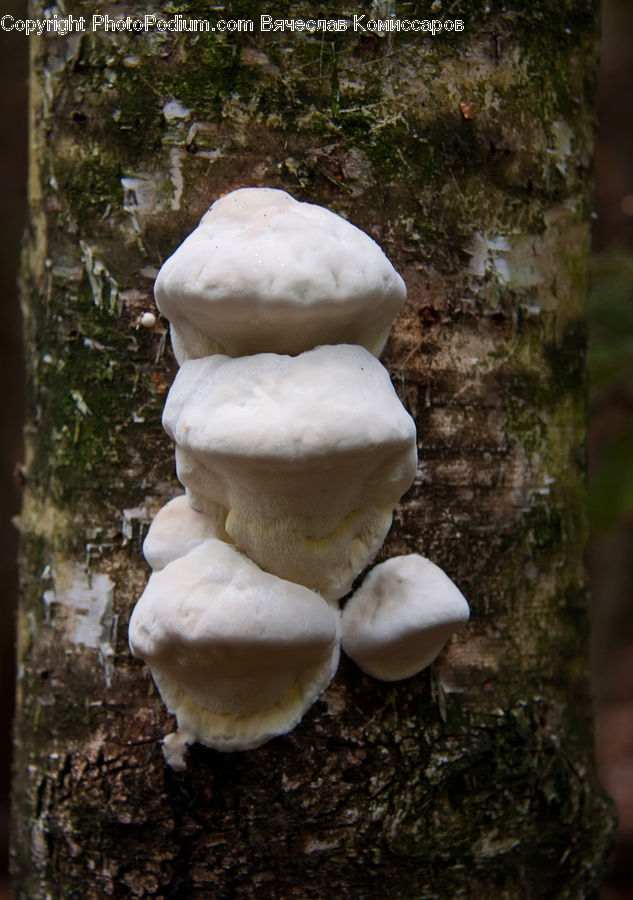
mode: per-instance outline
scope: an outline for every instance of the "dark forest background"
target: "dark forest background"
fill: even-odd
[[[596,752],[601,780],[616,801],[620,820],[610,878],[603,892],[603,900],[628,900],[633,897],[633,3],[629,0],[603,0],[602,48],[598,92],[598,126],[595,161],[596,184],[589,350],[590,392],[590,420],[589,439],[591,539],[589,556],[592,578],[592,673],[596,703]]]
[[[603,0],[602,57],[598,88],[598,124],[595,167],[596,189],[590,325],[589,367],[591,376],[589,452],[592,535],[589,556],[593,582],[591,667],[596,701],[596,753],[601,779],[617,803],[620,821],[610,872],[602,900],[633,900],[633,3],[629,0]],[[26,153],[28,40],[22,35],[0,32],[0,393],[2,397],[0,443],[0,718],[0,816],[0,900],[10,897],[6,872],[8,838],[12,700],[13,696],[13,626],[17,592],[17,533],[10,520],[18,512],[20,499],[21,423],[24,395],[17,282],[26,193],[27,157]],[[4,0],[1,12],[24,18],[22,3]]]

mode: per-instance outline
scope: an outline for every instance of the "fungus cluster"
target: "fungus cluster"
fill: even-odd
[[[366,673],[388,681],[411,676],[430,663],[450,635],[469,618],[467,602],[444,573],[421,556],[401,557],[376,566],[340,613],[339,602],[382,547],[397,501],[412,484],[416,469],[416,429],[378,359],[392,321],[405,298],[404,283],[375,242],[344,219],[320,207],[296,201],[282,190],[238,189],[214,203],[197,228],[163,266],[154,285],[158,309],[170,320],[173,349],[181,367],[167,398],[162,423],[175,444],[177,473],[186,493],[167,504],[153,520],[143,548],[153,572],[131,618],[129,632],[131,651],[146,661],[167,708],[177,716],[179,730],[165,739],[165,756],[175,768],[183,768],[184,745],[196,741],[220,750],[248,750],[292,729],[331,680],[337,668],[340,646]]]

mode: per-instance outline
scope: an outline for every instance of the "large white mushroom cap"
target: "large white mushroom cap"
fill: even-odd
[[[179,371],[166,402],[162,424],[176,443],[177,472],[193,507],[213,515],[219,505],[227,509],[226,532],[239,548],[263,569],[306,586],[333,600],[340,598],[379,549],[391,524],[393,506],[412,483],[416,470],[416,427],[397,397],[386,370],[368,351],[356,345],[323,346],[295,357],[264,354],[237,359],[218,356],[185,362]]]
[[[263,572],[228,544],[212,538],[153,574],[135,608],[128,628],[131,652],[146,661],[167,708],[178,717],[180,755],[186,743],[199,742],[220,750],[248,750],[294,728],[313,701],[325,690],[336,670],[339,656],[340,614],[316,593]],[[173,738],[168,744],[176,768],[184,765]]]
[[[384,346],[391,324],[406,296],[405,284],[377,244],[369,236],[331,211],[316,205],[297,201],[284,191],[264,188],[247,188],[234,191],[214,203],[197,227],[161,268],[154,287],[158,309],[171,321],[172,341],[178,362],[215,353],[239,356],[268,352],[293,355],[324,343],[360,343],[378,356]]]
[[[394,681],[415,675],[433,661],[451,635],[465,625],[470,614],[467,602],[456,586],[440,568],[424,557],[413,554],[390,559],[374,568],[348,602],[343,612],[343,649],[366,673],[381,680]]]

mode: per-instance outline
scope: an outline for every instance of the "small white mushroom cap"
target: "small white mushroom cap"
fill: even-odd
[[[155,284],[155,299],[160,312],[170,320],[173,347],[178,362],[217,353],[238,356],[267,352],[293,355],[326,342],[361,344],[377,355],[381,352],[391,325],[406,296],[405,284],[379,247],[369,236],[331,211],[316,205],[299,202],[283,191],[265,188],[246,188],[235,191],[214,202],[197,227],[161,268]]]
[[[179,371],[166,402],[162,424],[176,443],[177,473],[194,508],[213,513],[220,506],[228,509],[225,530],[238,547],[266,571],[306,586],[332,601],[341,598],[379,549],[390,526],[394,506],[413,481],[416,470],[416,427],[397,397],[386,370],[368,351],[356,345],[323,346],[295,357],[266,354],[236,359],[219,356],[185,362]]]
[[[146,560],[153,570],[157,571],[163,568],[169,563],[183,556],[200,544],[211,538],[229,540],[223,528],[226,517],[226,509],[218,508],[211,514],[213,508],[209,507],[206,515],[192,508],[184,494],[173,499],[160,509],[151,524],[143,545],[143,553]]]
[[[348,602],[343,612],[343,649],[367,674],[384,681],[395,681],[413,676],[431,663],[440,652],[450,636],[467,622],[470,614],[467,602],[455,585],[439,567],[420,555],[409,555],[390,559],[374,568]]]
[[[220,750],[248,750],[292,729],[315,699],[324,691],[336,671],[339,656],[340,614],[313,592],[263,572],[229,545],[212,538],[153,574],[135,608],[128,628],[131,652],[147,662],[166,707],[177,716],[180,736],[167,742],[168,759],[181,768],[183,743],[199,742]]]

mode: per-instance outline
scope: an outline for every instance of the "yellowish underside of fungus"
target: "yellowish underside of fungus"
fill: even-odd
[[[330,533],[314,538],[308,533],[314,522],[299,516],[255,521],[245,517],[236,508],[230,511],[226,520],[226,532],[247,556],[264,568],[285,579],[308,587],[330,601],[336,601],[348,593],[354,580],[378,552],[391,525],[393,506],[385,508],[370,507],[350,512]]]
[[[177,717],[179,734],[183,743],[199,742],[211,748],[226,751],[255,749],[273,738],[291,731],[300,721],[308,707],[325,688],[322,667],[316,666],[295,679],[273,705],[249,713],[239,714],[232,711],[223,713],[210,711],[199,704],[183,690],[173,691],[173,676],[168,672],[164,674],[154,664],[152,674],[166,707]],[[332,654],[328,682],[332,679],[338,664],[338,651]]]

